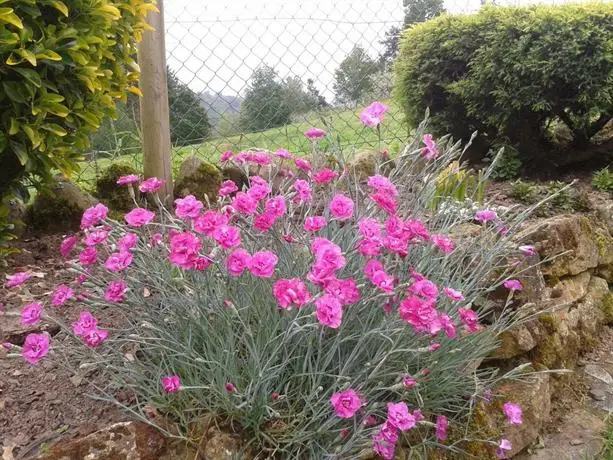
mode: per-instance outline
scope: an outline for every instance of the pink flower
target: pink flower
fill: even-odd
[[[155,233],[155,234],[151,236],[150,243],[151,247],[155,247],[159,245],[163,240],[163,235],[160,233]],[[120,241],[120,250],[125,250],[123,251],[130,249],[127,247],[122,247]],[[128,236],[127,234],[126,237]]]
[[[174,375],[170,376],[165,376],[161,378],[161,383],[164,391],[169,394],[178,392],[181,385],[181,381],[179,375]]]
[[[31,274],[26,272],[17,272],[12,275],[6,275],[6,279],[5,286],[8,288],[12,288],[17,287],[25,283],[31,278]]]
[[[400,317],[406,322],[411,325],[416,332],[426,332],[434,334],[440,331],[442,327],[438,314],[431,301],[422,300],[416,297],[408,297],[400,302],[399,311]]]
[[[241,242],[239,229],[233,226],[225,225],[219,225],[215,230],[212,235],[219,245],[225,249],[228,249],[240,245]]]
[[[126,252],[133,248],[137,244],[138,240],[138,235],[134,233],[127,233],[118,241],[118,245],[120,252]]]
[[[188,195],[182,199],[176,199],[174,202],[176,206],[175,209],[175,213],[178,217],[183,218],[197,218],[200,212],[204,207],[203,203],[198,200],[192,195]]]
[[[383,264],[379,261],[375,259],[371,259],[365,264],[364,269],[364,273],[367,278],[372,282],[373,277],[376,272],[385,270],[384,269]]]
[[[497,214],[495,211],[489,210],[481,210],[476,212],[475,216],[475,220],[482,224],[487,222],[490,221],[497,219]]]
[[[155,213],[146,209],[142,208],[135,208],[125,215],[124,218],[127,224],[130,226],[138,228],[151,222],[155,218]]]
[[[421,297],[427,299],[436,299],[438,295],[438,289],[436,285],[431,280],[423,279],[412,283],[409,288],[409,292],[413,294]]]
[[[33,333],[26,336],[22,350],[22,355],[24,359],[33,365],[37,364],[40,360],[46,356],[49,350],[49,336],[45,333]]]
[[[395,457],[395,448],[398,437],[398,430],[387,422],[385,422],[381,427],[381,431],[373,436],[373,450],[385,460],[393,460]]]
[[[264,213],[255,217],[253,225],[255,229],[264,232],[268,231],[274,224],[277,219],[274,215],[268,213]]]
[[[231,180],[227,180],[222,183],[220,188],[218,192],[218,195],[224,197],[229,195],[239,190],[236,184]]]
[[[454,301],[463,301],[465,298],[461,291],[456,290],[452,288],[446,287],[442,290],[445,296]]]
[[[226,262],[226,267],[231,276],[236,277],[242,275],[243,271],[249,266],[251,259],[251,255],[245,250],[240,248],[235,250],[227,257]]]
[[[439,315],[438,320],[441,326],[447,337],[451,338],[455,338],[457,334],[455,324],[450,316],[444,313]]]
[[[333,393],[330,399],[330,402],[337,416],[341,418],[351,418],[358,412],[363,403],[359,395],[353,389],[348,389],[341,392]]]
[[[271,395],[271,400],[275,401],[279,399],[280,398],[280,394],[276,392],[272,392]]]
[[[533,256],[537,255],[537,251],[535,250],[534,246],[530,245],[523,245],[518,248],[521,253],[527,256]]]
[[[169,260],[174,264],[184,269],[191,269],[193,266],[198,256],[202,243],[200,239],[195,234],[185,231],[183,232],[175,232],[170,235],[170,249]]]
[[[310,298],[310,294],[304,282],[298,278],[291,279],[279,279],[274,283],[272,288],[273,294],[279,305],[282,309],[289,310],[293,304],[299,308],[309,302]]]
[[[447,438],[447,434],[448,422],[446,417],[444,416],[437,416],[436,419],[436,437],[439,441],[443,441]]]
[[[325,137],[326,133],[324,130],[317,128],[311,127],[313,128],[311,128],[304,132],[304,134],[307,138],[312,140],[316,139],[320,139],[324,137]]]
[[[110,282],[104,294],[104,298],[108,301],[117,303],[122,302],[124,298],[127,291],[128,284],[121,280]]]
[[[30,326],[38,324],[40,322],[42,310],[43,307],[41,303],[36,302],[29,304],[25,305],[21,313],[21,323],[26,326]]]
[[[404,375],[402,379],[403,384],[405,388],[410,388],[414,387],[417,383],[417,381],[413,378],[408,375]]]
[[[403,230],[406,234],[409,240],[414,241],[414,240],[421,241],[426,241],[430,238],[428,230],[424,223],[417,219],[409,219],[404,223]]]
[[[77,336],[84,336],[88,331],[96,329],[97,325],[97,319],[89,312],[85,311],[80,313],[79,320],[72,324],[73,333]]]
[[[503,411],[506,417],[507,422],[513,425],[519,425],[523,423],[522,418],[522,410],[520,406],[516,404],[509,402],[505,402],[503,406]]]
[[[232,157],[233,156],[233,152],[230,150],[226,150],[228,151],[224,151],[220,156],[220,162],[225,162],[229,161]]]
[[[342,279],[331,278],[333,279],[325,280],[324,289],[326,293],[331,295],[338,299],[344,306],[353,304],[360,299],[360,293],[358,289],[357,284],[354,279]]]
[[[511,280],[507,280],[503,283],[504,287],[512,291],[520,291],[524,288],[523,287],[520,281],[515,279],[509,279]]]
[[[236,387],[233,383],[229,382],[228,381],[225,385],[226,392],[227,391],[231,393],[236,392]]]
[[[375,239],[370,240],[368,239],[362,239],[357,242],[356,248],[359,253],[364,256],[368,257],[372,257],[380,255],[381,251],[381,246],[379,241]]]
[[[196,258],[195,258],[192,264],[193,269],[198,271],[202,271],[209,267],[212,263],[211,259],[205,256],[200,256]]]
[[[368,217],[363,217],[358,222],[358,226],[359,232],[364,238],[369,239],[379,239],[381,236],[381,225],[376,219]]]
[[[381,193],[396,197],[399,193],[396,187],[387,177],[380,175],[376,175],[368,178],[367,185],[372,188]]]
[[[271,193],[272,189],[271,185],[264,179],[258,176],[250,176],[250,183],[251,185],[247,192],[247,193],[253,200],[258,201],[265,197]]]
[[[63,258],[67,258],[70,254],[74,248],[78,241],[78,237],[76,235],[72,235],[65,238],[60,245],[60,253]]]
[[[232,200],[232,205],[239,213],[249,215],[253,215],[256,211],[258,203],[256,199],[252,198],[248,193],[242,192],[238,192]]]
[[[443,252],[446,254],[453,252],[454,248],[454,243],[450,238],[443,235],[433,234],[431,237],[432,242]]]
[[[84,266],[90,266],[96,263],[97,259],[97,251],[95,247],[88,247],[83,249],[79,255],[79,259],[80,263]]]
[[[140,177],[139,176],[134,174],[130,174],[130,175],[121,176],[117,181],[116,183],[119,185],[123,185],[132,184],[140,181]]]
[[[379,270],[375,272],[374,271],[371,281],[385,293],[392,293],[394,290],[394,277],[391,275],[389,275],[382,270]]]
[[[287,208],[284,196],[279,195],[271,198],[266,201],[265,206],[265,213],[269,214],[277,218],[278,218],[285,214]]]
[[[431,160],[436,158],[439,156],[439,152],[437,148],[436,144],[433,139],[433,136],[429,134],[425,134],[423,137],[423,141],[426,147],[422,150],[422,154],[426,160]]]
[[[469,333],[477,332],[480,328],[478,320],[478,316],[476,312],[475,312],[469,308],[458,308],[458,312],[460,317],[461,322],[463,323]]]
[[[376,127],[383,121],[385,113],[389,110],[388,106],[382,103],[376,101],[372,103],[361,112],[360,119],[363,124],[368,127]]]
[[[104,230],[94,230],[96,231],[89,232],[86,236],[84,242],[86,246],[94,246],[102,243],[106,241],[108,234],[108,232]]]
[[[278,258],[272,251],[259,251],[254,253],[249,262],[249,271],[255,276],[261,278],[268,278],[272,277],[275,268],[278,262]]]
[[[496,451],[496,455],[500,458],[502,459],[507,458],[507,455],[505,451],[509,451],[512,450],[512,445],[510,441],[506,439],[501,439],[499,443],[498,448]]]
[[[305,180],[299,179],[295,181],[294,187],[297,193],[295,200],[298,204],[305,202],[306,203],[310,203],[312,200],[312,190],[310,184]]]
[[[80,227],[81,225],[81,229],[86,229],[98,224],[98,223],[107,218],[108,212],[108,208],[102,204],[98,204],[85,210],[82,217]]]
[[[416,423],[415,417],[411,414],[410,414],[407,406],[405,402],[393,403],[387,403],[387,422],[399,430],[404,431],[408,430],[414,427]]]
[[[321,269],[330,274],[344,267],[346,263],[346,260],[342,254],[341,248],[339,246],[324,238],[314,238],[311,244],[311,248],[315,256],[315,261],[314,266],[319,269]]]
[[[228,222],[228,217],[213,210],[210,210],[199,216],[194,220],[193,227],[196,232],[209,236],[213,236],[212,235],[216,228],[222,225],[226,225]]]
[[[291,159],[292,157],[291,153],[288,150],[280,148],[274,152],[274,155],[280,158],[285,159]]]
[[[139,190],[144,193],[150,193],[157,192],[161,187],[165,181],[161,180],[156,177],[152,177],[142,181],[139,187]]]
[[[88,275],[86,274],[81,274],[77,277],[76,282],[80,285],[82,285],[88,279]]]
[[[87,346],[91,348],[96,348],[106,340],[108,336],[108,332],[109,331],[95,328],[88,331],[84,333],[82,337]]]
[[[397,210],[398,203],[396,199],[390,195],[386,193],[377,192],[368,196],[374,202],[384,211],[389,214],[396,214]]]
[[[315,173],[312,178],[315,183],[322,185],[327,184],[331,182],[338,177],[338,173],[331,169],[327,168],[323,168]]]
[[[340,220],[345,220],[350,219],[353,215],[354,202],[349,198],[341,194],[336,194],[332,199],[329,205],[329,209],[332,215],[336,218]]]
[[[312,169],[310,162],[301,158],[296,158],[294,161],[297,168],[306,173],[309,173]]]
[[[57,307],[65,304],[69,299],[74,298],[75,294],[74,290],[68,286],[63,284],[58,286],[55,290],[53,294],[52,300],[51,302],[52,306]]]
[[[329,294],[325,294],[315,301],[316,309],[316,316],[320,324],[335,329],[340,327],[343,314],[342,306],[339,300]]]
[[[321,216],[309,216],[305,218],[304,227],[305,231],[310,232],[316,232],[320,230],[326,226],[327,222],[325,218]]]
[[[132,262],[133,257],[131,253],[124,251],[125,252],[112,253],[104,263],[104,267],[108,270],[112,272],[117,272],[122,271],[129,267]]]

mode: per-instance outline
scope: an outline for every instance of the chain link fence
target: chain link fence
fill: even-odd
[[[165,6],[165,26],[173,164],[176,169],[185,156],[196,155],[215,162],[223,151],[259,148],[272,150],[286,148],[294,153],[309,152],[310,146],[302,133],[313,125],[330,131],[334,144],[349,151],[372,150],[382,145],[393,153],[400,148],[408,133],[400,111],[391,100],[392,74],[391,66],[397,47],[398,34],[411,12],[405,6],[406,0],[293,0],[209,1],[171,0]],[[114,161],[128,162],[140,170],[142,166],[138,97],[118,106],[118,119],[106,121],[100,131],[92,137],[92,148],[81,177],[81,182],[92,183],[105,166]],[[359,122],[360,109],[372,100],[386,101],[391,107],[379,137],[374,130],[365,128]],[[420,0],[430,6],[418,14],[429,16],[433,10],[442,9],[452,13],[471,13],[480,8],[484,0]],[[501,0],[495,4],[512,5],[534,3],[534,0]],[[547,3],[561,3],[565,0],[548,0]]]

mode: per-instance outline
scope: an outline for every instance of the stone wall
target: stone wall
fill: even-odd
[[[545,373],[537,375],[532,382],[510,382],[497,389],[504,399],[523,402],[524,424],[506,428],[505,436],[514,444],[510,455],[515,455],[537,440],[539,434],[549,420],[553,396],[571,380],[580,355],[595,344],[604,325],[613,324],[613,294],[611,290],[613,282],[613,204],[599,210],[597,215],[563,215],[533,222],[517,236],[519,244],[533,244],[542,263],[537,270],[528,271],[521,279],[525,287],[520,308],[531,314],[538,313],[534,319],[502,334],[500,347],[491,357],[491,361],[505,371],[523,363],[532,363],[536,370],[566,370],[566,373]],[[497,423],[496,407],[483,405],[487,423]]]

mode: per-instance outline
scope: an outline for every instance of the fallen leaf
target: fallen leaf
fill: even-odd
[[[126,353],[124,356],[127,361],[132,362],[134,361],[134,357],[132,353]]]
[[[41,278],[43,278],[47,275],[43,272],[30,272],[30,275],[34,277]]]
[[[151,296],[151,294],[150,290],[146,287],[144,287],[143,292],[143,296],[146,298]]]

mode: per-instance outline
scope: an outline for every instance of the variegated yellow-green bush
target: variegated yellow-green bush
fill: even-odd
[[[139,93],[137,86],[139,76],[136,58],[136,43],[148,26],[145,20],[147,12],[155,9],[154,0],[0,0],[0,198],[11,192],[18,183],[26,178],[36,185],[44,184],[56,170],[69,174],[77,169],[81,154],[88,146],[90,134],[98,128],[105,117],[114,115],[116,99],[125,99],[128,92]]]

